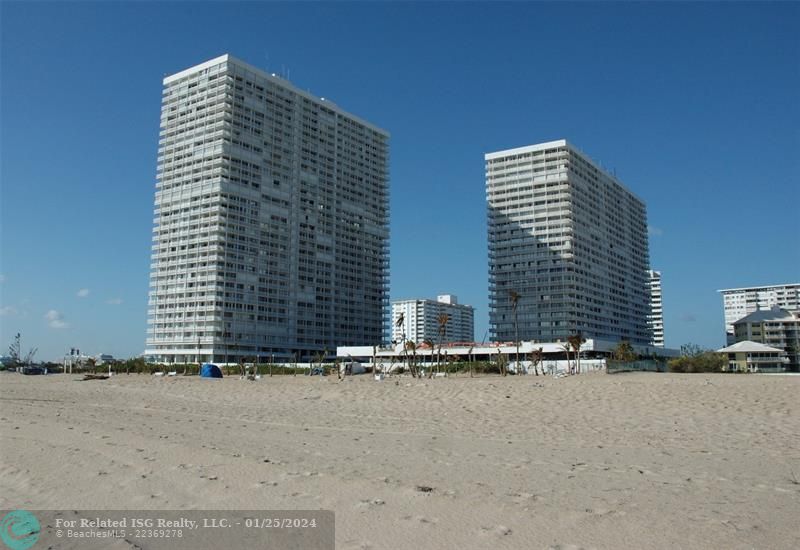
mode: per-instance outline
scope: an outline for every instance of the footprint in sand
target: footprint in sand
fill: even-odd
[[[360,500],[355,506],[355,508],[372,508],[377,506],[381,506],[385,504],[385,501],[381,499],[376,498],[372,499]]]
[[[438,524],[439,520],[435,518],[428,518],[424,516],[415,516],[413,519],[418,523],[424,525],[433,525]]]
[[[506,536],[512,534],[512,529],[506,526],[502,525],[498,525],[494,527],[481,527],[479,532],[483,535],[492,535],[501,537]]]
[[[278,481],[260,481],[259,483],[254,486],[257,487],[273,487],[278,485]]]
[[[358,550],[370,550],[375,547],[368,541],[361,541],[349,540],[345,542],[345,548],[349,550],[349,549]]]

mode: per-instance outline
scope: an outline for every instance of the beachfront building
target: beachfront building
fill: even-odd
[[[767,286],[735,288],[719,290],[723,298],[724,315],[727,345],[736,341],[734,334],[734,323],[749,314],[761,310],[768,310],[775,306],[788,310],[800,310],[800,283]]]
[[[386,341],[388,314],[388,238],[389,234],[388,133],[327,100],[313,96],[283,79],[225,55],[164,78],[163,87],[149,294],[146,354],[164,362],[231,362],[269,357],[273,360],[302,359],[339,345]]]
[[[783,350],[755,342],[745,340],[716,351],[726,354],[728,358],[727,372],[782,372],[786,370],[788,360]]]
[[[456,295],[438,295],[437,300],[423,299],[416,299],[400,300],[392,302],[392,342],[401,342],[404,338],[419,344],[428,339],[436,343],[440,342],[440,326],[439,321],[442,315],[446,315],[447,319],[441,337],[441,342],[470,342],[474,340],[474,310],[472,306],[459,304]],[[402,317],[402,323],[397,323]]]
[[[567,361],[563,343],[522,341],[518,346],[513,342],[492,342],[488,343],[462,342],[443,343],[441,348],[434,339],[434,346],[417,346],[413,352],[415,360],[419,365],[428,365],[432,363],[475,362],[493,363],[501,360],[508,364],[514,363],[519,352],[520,361],[529,365],[534,356],[540,352],[543,366],[552,371],[557,365],[557,370],[563,371]],[[366,366],[381,366],[389,370],[408,361],[409,354],[404,348],[402,342],[398,341],[389,346],[341,346],[336,349],[337,357],[346,360],[357,361]],[[591,365],[597,366],[613,355],[618,342],[607,340],[588,338],[581,345],[581,370],[595,370]],[[667,358],[680,356],[679,350],[664,348],[658,348],[648,345],[632,345],[634,352],[642,357],[650,357],[656,355]],[[574,364],[575,359],[574,354],[570,357]]]
[[[512,341],[517,339],[542,342],[565,341],[568,336],[579,333],[585,337],[613,341],[626,340],[633,344],[648,345],[653,341],[647,317],[651,312],[648,284],[649,254],[645,203],[622,184],[619,180],[565,140],[561,140],[485,154],[488,217],[490,333],[492,341]]]
[[[739,342],[744,341],[753,341],[784,351],[787,357],[787,369],[791,371],[800,371],[800,311],[791,311],[774,307],[768,310],[762,310],[756,311],[740,319],[733,324],[735,341]]]
[[[69,354],[65,353],[62,360],[62,364],[64,368],[64,372],[70,372],[74,369],[79,369],[84,367],[89,364],[89,360],[93,358],[86,354],[81,353],[80,349],[74,347],[70,349]]]
[[[97,365],[102,365],[115,362],[114,355],[101,353],[94,357]]]
[[[652,346],[664,348],[663,308],[661,278],[661,272],[652,270],[648,270],[648,286],[650,297],[650,303],[651,311],[648,317],[648,324],[652,333]]]

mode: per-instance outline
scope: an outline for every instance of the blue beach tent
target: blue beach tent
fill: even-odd
[[[207,363],[202,365],[200,376],[206,378],[222,378],[223,376],[222,372],[219,367],[211,363]]]

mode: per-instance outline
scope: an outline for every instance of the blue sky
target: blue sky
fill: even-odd
[[[651,265],[663,272],[666,341],[671,348],[690,341],[713,348],[725,343],[720,288],[800,281],[800,243],[797,221],[800,187],[800,8],[798,3],[150,3],[4,3],[0,4],[1,55],[0,344],[4,352],[16,332],[22,332],[23,348],[38,346],[40,359],[53,359],[72,347],[124,357],[143,351],[161,87],[162,77],[226,52],[276,73],[391,132],[391,298],[453,294],[476,307],[476,339],[482,340],[488,325],[486,235],[483,153],[564,137],[615,173],[648,204]]]

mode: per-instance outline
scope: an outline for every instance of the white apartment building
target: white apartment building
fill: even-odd
[[[485,154],[488,213],[490,333],[494,341],[515,341],[515,317],[512,296],[517,295],[516,311],[519,339],[543,342],[562,341],[572,334],[581,333],[584,337],[615,341],[626,340],[637,345],[650,345],[651,337],[648,321],[650,302],[648,283],[649,256],[646,205],[613,175],[608,173],[565,140],[561,140]]]
[[[334,351],[340,345],[385,341],[388,312],[388,240],[389,234],[388,133],[327,101],[313,96],[285,81],[226,54],[163,79],[163,88],[149,296],[146,354],[164,362],[203,361],[230,362],[268,357],[301,360],[320,350]]]
[[[474,307],[467,305],[458,304],[457,297],[453,295],[439,295],[436,300],[420,299],[401,300],[392,302],[392,342],[401,343],[404,338],[418,344],[427,339],[439,343],[439,316],[443,314],[449,315],[442,338],[443,343],[470,342],[474,341]],[[397,325],[402,314],[403,324]]]
[[[652,346],[664,348],[663,308],[661,278],[661,272],[652,270],[648,270],[648,287],[650,295],[650,301],[651,311],[648,317],[648,324],[652,333]]]
[[[800,310],[800,283],[755,287],[748,287],[719,290],[723,298],[726,339],[728,346],[736,341],[734,334],[734,323],[753,312],[761,310],[768,310],[775,307],[791,310]]]

